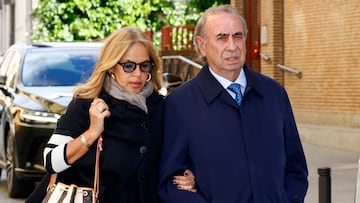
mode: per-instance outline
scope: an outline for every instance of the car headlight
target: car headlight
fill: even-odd
[[[41,124],[50,123],[56,123],[60,117],[60,115],[58,114],[51,113],[47,112],[35,111],[27,110],[23,110],[20,115],[20,119],[23,121],[27,123],[43,123]]]

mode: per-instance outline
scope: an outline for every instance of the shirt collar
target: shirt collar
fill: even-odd
[[[209,65],[209,70],[210,72],[216,79],[224,88],[225,89],[227,89],[228,86],[233,83],[237,83],[241,85],[241,91],[244,93],[247,83],[247,81],[244,70],[242,67],[240,73],[237,79],[233,82],[229,80],[222,76],[221,76],[213,71],[211,67]]]

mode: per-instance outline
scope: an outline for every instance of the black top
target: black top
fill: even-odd
[[[100,157],[100,202],[143,203],[151,203],[160,202],[157,196],[158,176],[158,170],[160,155],[162,149],[163,107],[163,97],[154,91],[147,99],[148,114],[139,108],[125,101],[116,99],[103,91],[99,97],[103,99],[107,104],[111,113],[110,117],[105,119],[104,123],[103,142],[103,150]],[[88,111],[92,100],[74,98],[70,103],[66,112],[59,120],[58,125],[54,133],[66,135],[70,136],[74,138],[78,136],[88,129],[90,121]],[[73,182],[77,184],[89,187],[93,187],[94,170],[95,161],[96,141],[84,156],[78,160],[69,168],[59,174],[57,180],[69,184]]]

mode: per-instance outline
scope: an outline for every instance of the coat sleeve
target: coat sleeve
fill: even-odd
[[[285,173],[285,186],[288,197],[291,202],[304,202],[304,200],[308,186],[307,178],[308,174],[307,165],[303,149],[300,138],[295,121],[290,102],[286,92],[283,90],[284,95],[283,95],[285,107],[285,124],[284,130],[286,146],[286,155],[287,157]]]
[[[68,106],[66,113],[62,115],[58,121],[57,126],[45,147],[43,153],[44,161],[44,165],[46,169],[49,173],[58,173],[63,171],[67,169],[72,166],[67,162],[66,151],[67,143],[74,139],[87,129],[89,125],[89,120],[88,109],[90,105],[90,100],[77,99],[73,99]]]
[[[176,175],[181,174],[184,170],[189,169],[191,170],[191,164],[188,157],[187,142],[186,134],[181,126],[184,119],[188,119],[181,112],[176,104],[176,99],[170,100],[167,98],[165,102],[164,129],[164,141],[162,157],[160,165],[160,177],[159,194],[161,198],[163,203],[185,203],[183,202],[192,203],[206,203],[207,201],[201,196],[199,192],[195,193],[187,191],[177,189],[176,185],[173,182],[173,176]],[[196,173],[195,178],[196,180]]]

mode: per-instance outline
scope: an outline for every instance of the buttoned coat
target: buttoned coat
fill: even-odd
[[[104,100],[109,107],[111,114],[110,118],[105,118],[104,122],[103,141],[103,150],[100,155],[100,202],[149,203],[158,203],[159,201],[157,193],[159,164],[162,146],[163,124],[163,97],[154,91],[146,100],[148,109],[148,113],[146,113],[138,107],[123,100],[119,100],[106,93],[104,91],[98,96]],[[82,99],[75,98],[69,105],[66,113],[62,116],[54,133],[60,134],[69,135],[75,138],[88,129],[90,123],[89,116],[89,108],[92,100]],[[58,181],[64,182],[68,184],[73,183],[83,186],[92,187],[93,183],[96,146],[95,142],[86,154],[78,160],[68,169],[58,174]]]
[[[244,69],[247,81],[247,85],[241,105],[237,105],[234,100],[209,71],[209,67],[203,67],[197,76],[193,79],[179,87],[165,99],[164,130],[164,145],[160,169],[160,182],[159,193],[164,203],[196,203],[204,202],[221,203],[278,203],[303,202],[308,186],[307,178],[308,172],[305,158],[290,103],[285,89],[274,80],[248,69],[245,64]],[[172,176],[180,173],[188,168],[195,173],[197,193],[178,190],[172,182]]]

